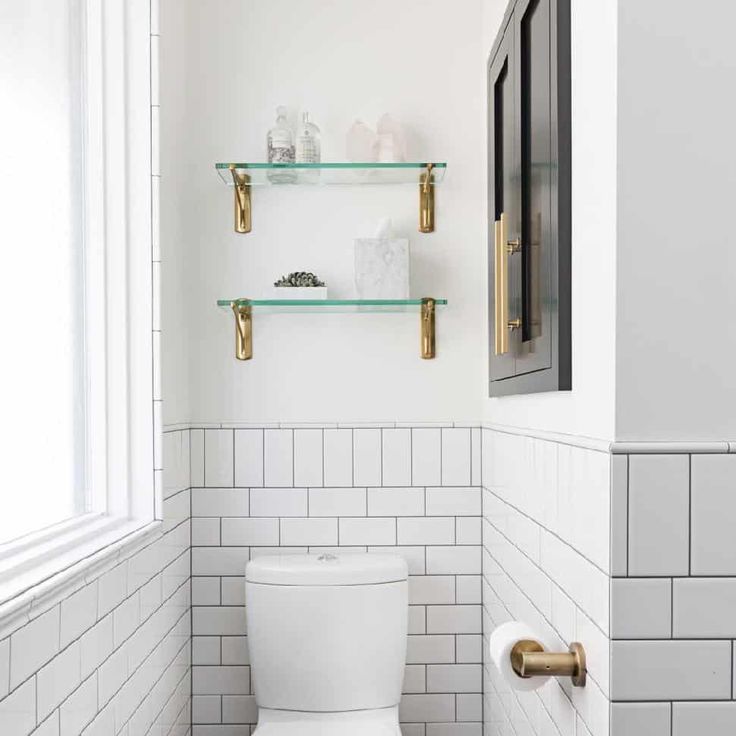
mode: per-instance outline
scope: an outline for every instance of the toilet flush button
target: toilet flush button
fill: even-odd
[[[323,553],[318,556],[317,559],[320,562],[334,562],[338,560],[338,556],[330,553]]]

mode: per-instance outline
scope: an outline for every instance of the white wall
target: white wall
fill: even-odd
[[[190,210],[194,203],[190,185],[189,169],[186,164],[190,137],[188,131],[189,88],[186,83],[190,40],[190,15],[185,4],[172,0],[160,0],[160,25],[166,30],[159,39],[160,93],[160,166],[163,172],[160,181],[160,205],[158,210],[160,225],[160,247],[161,257],[166,265],[161,274],[161,328],[164,337],[161,341],[161,355],[163,383],[163,416],[165,425],[187,422],[190,416],[189,355],[190,338],[187,321],[188,295],[191,290],[187,271],[187,220],[182,215]]]
[[[582,0],[572,0],[572,275],[573,391],[483,400],[483,420],[497,424],[606,439],[614,438],[615,271],[616,235],[616,63],[617,49],[616,0],[603,0],[593,3]],[[485,0],[486,16],[491,21],[483,27],[483,55],[488,54],[495,36],[488,34],[501,17],[505,4],[494,0]]]
[[[185,265],[181,290],[170,285],[166,302],[177,314],[164,330],[179,345],[167,349],[167,392],[182,409],[167,412],[167,423],[179,421],[188,401],[192,421],[423,421],[477,418],[485,380],[483,357],[486,274],[483,268],[485,175],[483,103],[477,89],[479,0],[446,3],[441,0],[379,0],[373,3],[275,0],[167,1],[162,12],[176,25],[188,25],[164,70],[164,87],[177,88],[178,113],[163,117],[163,183],[170,248]],[[232,194],[216,177],[214,161],[265,159],[265,136],[279,104],[309,111],[323,132],[323,160],[343,160],[345,131],[358,116],[372,125],[387,110],[406,124],[411,136],[410,157],[448,160],[448,175],[437,191],[437,230],[429,236],[417,232],[417,187],[303,189],[257,189],[253,195],[253,233],[237,236],[232,230]],[[412,294],[447,296],[451,306],[438,314],[438,356],[433,362],[419,359],[419,318],[416,313],[379,315],[254,315],[254,359],[246,364],[234,361],[233,317],[215,308],[217,297],[258,296],[283,272],[312,269],[326,279],[334,296],[351,296],[353,240],[384,215],[392,217],[399,231],[412,238]],[[189,330],[190,350],[172,331]],[[191,372],[188,389],[182,361],[187,354]]]
[[[736,383],[734,376],[736,345],[732,323],[736,308],[733,278],[736,271],[736,236],[733,226],[733,200],[736,182],[736,149],[732,143],[736,120],[736,98],[732,95],[736,57],[731,31],[736,23],[736,6],[711,0],[698,6],[655,0],[647,3],[619,2],[618,216],[617,399],[616,435],[618,439],[697,440],[727,440],[736,437]]]

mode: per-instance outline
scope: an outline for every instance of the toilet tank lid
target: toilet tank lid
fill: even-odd
[[[405,581],[409,572],[404,558],[394,555],[364,553],[346,554],[335,553],[301,555],[265,556],[249,561],[246,566],[246,581],[256,583],[292,586],[341,586],[375,584]]]

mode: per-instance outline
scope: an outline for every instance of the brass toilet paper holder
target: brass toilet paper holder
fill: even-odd
[[[535,676],[570,676],[574,687],[584,687],[586,683],[586,659],[584,647],[578,642],[571,642],[568,653],[559,653],[547,652],[539,641],[531,640],[520,640],[513,647],[510,654],[511,665],[518,676],[526,679]]]

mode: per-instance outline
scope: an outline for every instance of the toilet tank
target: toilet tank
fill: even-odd
[[[265,708],[321,712],[335,712],[390,707],[399,703],[405,662],[408,610],[407,567],[405,560],[396,555],[361,554],[264,556],[249,562],[246,568],[246,617],[252,681],[257,704]]]

